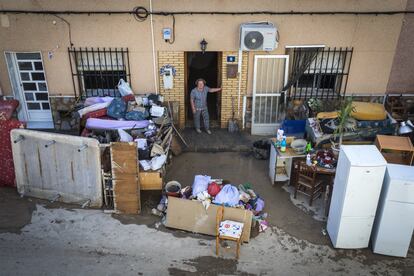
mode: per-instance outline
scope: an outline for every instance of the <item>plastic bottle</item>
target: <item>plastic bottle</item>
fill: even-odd
[[[306,159],[306,163],[309,167],[310,166],[312,165],[311,158],[310,154],[307,154]]]
[[[281,143],[281,149],[280,147],[281,152],[286,152],[286,147],[287,145],[286,140],[286,136],[283,136],[283,139]]]

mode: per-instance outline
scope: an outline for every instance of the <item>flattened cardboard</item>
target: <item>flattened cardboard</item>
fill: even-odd
[[[204,208],[201,202],[173,197],[168,197],[168,204],[166,224],[167,227],[173,228],[214,236],[216,235],[216,214],[219,207],[218,205],[211,204],[207,210]],[[250,238],[251,225],[252,221],[252,211],[235,208],[226,207],[224,209],[224,216],[223,220],[231,220],[244,223],[244,231],[242,237],[242,242],[249,242]]]

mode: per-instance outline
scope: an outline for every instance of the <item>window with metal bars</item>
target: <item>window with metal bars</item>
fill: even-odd
[[[291,62],[291,75],[295,78],[291,83],[288,96],[291,99],[307,99],[311,98],[328,99],[338,98],[342,96],[346,93],[346,89],[353,50],[352,48],[333,48],[294,48],[290,49]]]
[[[129,55],[128,48],[68,48],[73,84],[75,91],[75,96],[79,96],[83,99],[88,97],[105,96],[120,97],[120,94],[117,88],[117,84],[121,78],[130,83],[130,76]]]

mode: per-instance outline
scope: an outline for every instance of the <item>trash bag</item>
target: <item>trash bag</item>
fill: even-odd
[[[110,117],[118,119],[123,118],[124,118],[127,106],[125,102],[120,98],[115,98],[108,107],[107,110],[107,115]]]
[[[220,192],[221,188],[222,187],[215,182],[213,182],[208,185],[208,189],[207,190],[210,195],[214,197],[215,196]]]
[[[232,184],[226,184],[222,189],[216,196],[213,202],[213,203],[218,204],[223,204],[227,206],[234,206],[238,204],[239,202],[239,192],[237,188],[237,187],[230,185]]]
[[[207,191],[209,182],[210,182],[211,178],[210,176],[198,175],[196,175],[192,186],[192,194],[195,198],[199,193],[206,191]]]
[[[269,159],[270,153],[270,147],[271,145],[269,141],[267,140],[258,140],[253,143],[253,156],[257,159],[261,160],[265,160]]]
[[[122,129],[118,129],[118,134],[120,138],[120,141],[123,142],[131,142],[133,141],[133,137],[128,133],[124,130]]]
[[[121,78],[118,83],[118,91],[120,92],[121,96],[125,96],[128,95],[133,94],[133,93],[128,82],[126,82]]]

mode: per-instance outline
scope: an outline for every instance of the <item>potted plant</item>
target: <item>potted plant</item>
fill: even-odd
[[[334,131],[334,137],[334,141],[332,141],[331,140],[332,145],[332,149],[335,154],[339,154],[340,148],[342,144],[343,140],[343,136],[346,129],[346,126],[353,110],[354,110],[352,97],[347,97],[349,98],[344,98],[340,105],[340,109],[338,112],[338,124]],[[337,143],[333,142],[335,141],[337,140],[339,141]]]

